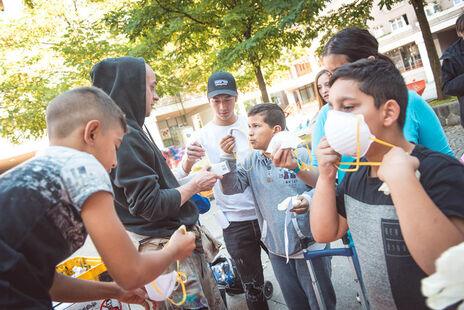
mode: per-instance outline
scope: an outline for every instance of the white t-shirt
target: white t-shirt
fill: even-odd
[[[252,220],[256,219],[254,200],[250,186],[243,193],[231,195],[226,195],[222,193],[219,182],[216,182],[213,190],[217,205],[230,222],[236,222]],[[195,137],[195,141],[201,144],[205,150],[210,163],[214,164],[220,162],[221,149],[219,145],[221,139],[229,133],[229,128],[239,128],[248,134],[248,122],[246,117],[239,116],[237,120],[234,124],[227,126],[218,126],[211,121],[206,126],[201,129]],[[238,147],[237,157],[241,160],[245,159],[250,154],[250,147],[248,143],[241,143]]]

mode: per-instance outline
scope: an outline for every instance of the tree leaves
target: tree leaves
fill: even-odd
[[[247,91],[287,76],[289,65],[307,51],[300,46],[309,46],[314,39],[321,38],[323,43],[336,31],[349,25],[364,26],[368,18],[372,1],[357,0],[325,15],[321,16],[330,0],[155,0],[28,0],[24,17],[16,20],[0,20],[0,64],[0,135],[14,141],[43,135],[45,131],[44,113],[49,100],[71,87],[90,85],[89,73],[92,66],[101,59],[108,57],[128,56],[143,57],[156,73],[158,80],[158,93],[162,96],[205,92],[207,77],[216,70],[229,71],[233,73],[241,90]],[[266,89],[261,88],[265,100]]]

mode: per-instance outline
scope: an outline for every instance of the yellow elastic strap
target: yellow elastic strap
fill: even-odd
[[[343,162],[334,163],[334,165],[338,170],[346,172],[353,172],[359,170],[360,165],[361,166],[380,166],[382,162],[360,162],[360,150],[359,135],[360,121],[360,117],[358,117],[357,122],[357,134],[356,138],[357,150],[357,155],[355,163],[355,168],[346,168],[346,169],[338,167],[341,165],[353,165],[353,161],[349,163]],[[370,137],[369,139],[373,141],[393,148],[395,146],[379,139]]]
[[[186,291],[185,284],[187,281],[187,277],[185,273],[178,271],[180,270],[179,265],[180,265],[178,259],[177,261],[177,269],[176,282],[177,282],[181,285],[183,297],[181,301],[177,302],[173,301],[172,299],[167,296],[166,296],[158,289],[153,280],[151,283],[155,290],[161,295],[165,297],[174,305],[179,306],[183,304],[186,300]],[[187,231],[185,225],[183,225],[179,228],[181,228],[184,230],[184,234],[187,234]],[[163,248],[167,246],[169,242],[169,240],[163,247]]]
[[[295,151],[291,150],[292,155],[297,159],[297,165],[301,172],[302,171],[311,171],[312,169],[312,156],[308,146],[308,144],[306,144],[306,147],[308,151],[309,157],[309,161],[310,163],[309,168],[306,163],[299,158],[298,149],[299,148],[295,148]]]

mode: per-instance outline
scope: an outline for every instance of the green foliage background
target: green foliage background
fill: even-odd
[[[91,67],[103,58],[128,55],[143,58],[152,66],[158,77],[159,82],[157,90],[160,96],[173,96],[182,93],[201,93],[205,91],[207,77],[214,71],[227,70],[233,73],[241,90],[246,91],[258,88],[260,79],[257,70],[262,72],[261,82],[269,84],[287,78],[290,64],[301,56],[307,55],[308,48],[314,39],[319,38],[323,43],[339,29],[352,25],[365,27],[373,1],[356,0],[335,11],[327,11],[328,0],[215,0],[35,0],[26,0],[23,16],[12,19],[0,15],[0,112],[0,135],[15,143],[45,134],[45,112],[48,102],[54,97],[72,87],[90,85],[89,74]]]

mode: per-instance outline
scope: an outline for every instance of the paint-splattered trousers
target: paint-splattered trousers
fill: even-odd
[[[231,222],[229,226],[223,230],[223,235],[226,246],[229,253],[234,260],[245,290],[247,305],[250,310],[268,310],[268,304],[263,292],[264,282],[263,270],[261,260],[261,247],[265,248],[261,241],[261,234],[257,219],[251,221],[235,222]]]

